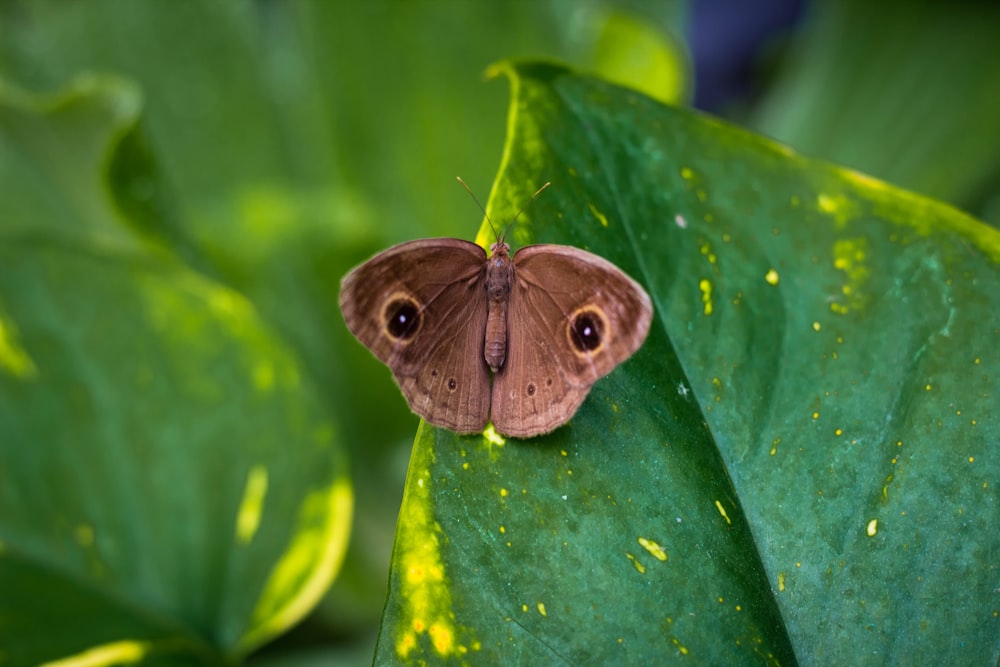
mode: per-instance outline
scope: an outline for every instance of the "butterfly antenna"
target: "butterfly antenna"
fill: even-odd
[[[466,190],[483,213],[489,224],[496,238],[500,238],[497,234],[496,228],[493,223],[487,212],[471,189],[461,177],[456,177],[458,181]]]
[[[551,185],[551,182],[546,182],[532,195],[528,201],[518,212],[508,226],[504,230],[503,236],[506,236],[507,231],[515,224],[521,215],[536,198],[546,189]]]
[[[550,181],[545,183],[533,194],[525,205],[520,209],[511,222],[504,230],[503,234],[497,234],[496,228],[488,214],[473,192],[461,177],[456,177],[469,194],[480,208],[490,225],[495,237],[498,241],[502,240],[506,235],[507,231],[512,227],[532,202],[546,189],[551,185]]]
[[[537,197],[546,189],[551,185],[551,182],[546,182],[534,193],[528,201],[519,211],[514,218],[510,224],[511,227],[517,220],[520,216]]]

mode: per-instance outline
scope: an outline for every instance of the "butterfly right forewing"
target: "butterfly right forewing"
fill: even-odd
[[[484,280],[486,252],[478,245],[462,240],[441,238],[407,242],[388,249],[351,271],[341,282],[340,306],[348,327],[354,335],[390,368],[412,410],[432,424],[463,433],[482,431],[486,424],[490,405],[490,378],[483,356],[483,343],[487,314]]]

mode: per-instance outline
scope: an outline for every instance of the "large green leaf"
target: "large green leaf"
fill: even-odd
[[[141,168],[140,100],[134,88],[107,78],[85,78],[63,93],[42,97],[0,88],[0,489],[0,664],[23,665],[76,656],[88,664],[144,659],[151,664],[230,661],[252,650],[301,618],[327,590],[346,548],[353,502],[343,449],[298,360],[243,297],[193,271],[164,249],[170,221],[157,217],[155,174]]]
[[[752,134],[555,66],[506,67],[514,87],[507,151],[490,204],[492,218],[506,220],[542,181],[554,182],[514,228],[514,242],[565,242],[600,253],[639,279],[652,294],[657,317],[648,341],[635,357],[598,384],[572,422],[548,436],[527,441],[463,436],[424,427],[417,435],[399,520],[388,599],[376,659],[379,664],[660,664],[684,657],[705,664],[918,664],[995,664],[1000,648],[996,589],[1000,510],[997,398],[1000,235],[951,208],[860,175],[803,157]]]

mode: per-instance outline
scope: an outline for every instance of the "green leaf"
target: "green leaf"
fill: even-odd
[[[893,663],[994,664],[998,653],[996,577],[1000,424],[994,388],[1000,370],[995,313],[1000,309],[1000,234],[947,206],[831,165],[807,159],[758,136],[553,65],[503,66],[513,83],[509,142],[490,206],[493,220],[508,218],[541,182],[554,185],[532,204],[513,232],[516,243],[563,242],[601,253],[641,281],[653,296],[656,319],[646,346],[596,387],[571,423],[546,437],[523,441],[461,436],[424,426],[416,439],[397,531],[390,587],[376,658],[377,664],[656,664],[685,657],[702,664]]]
[[[346,545],[353,506],[343,449],[317,395],[296,357],[262,320],[251,302],[180,263],[163,244],[170,222],[157,218],[157,182],[134,191],[135,178],[151,174],[135,166],[143,159],[137,122],[141,101],[132,87],[110,78],[85,78],[51,97],[36,97],[6,87],[0,95],[0,370],[0,663],[37,664],[73,656],[85,661],[144,661],[149,664],[233,661],[289,627],[317,602],[335,576]]]

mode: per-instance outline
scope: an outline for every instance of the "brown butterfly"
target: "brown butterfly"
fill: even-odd
[[[339,302],[348,329],[390,368],[412,410],[432,424],[461,433],[481,432],[490,420],[498,433],[521,438],[547,433],[566,423],[575,413],[594,383],[632,355],[645,340],[652,318],[651,300],[643,288],[608,260],[573,247],[548,244],[524,246],[511,257],[502,233],[498,235],[489,255],[475,243],[452,238],[422,239],[395,245],[350,271],[342,281]]]

